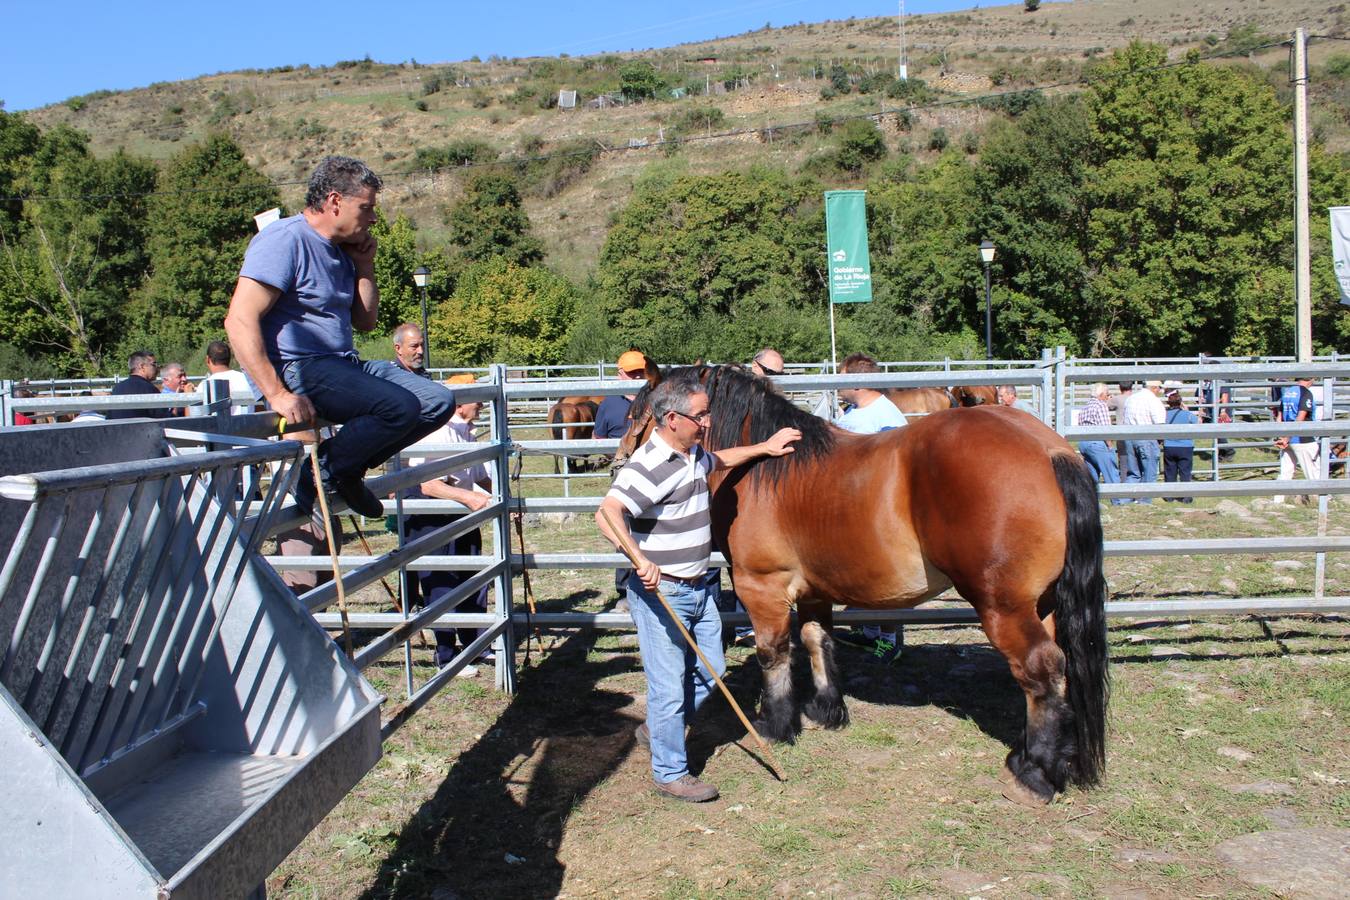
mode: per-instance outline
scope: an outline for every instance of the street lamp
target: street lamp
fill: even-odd
[[[423,265],[414,270],[413,277],[415,284],[421,291],[421,324],[424,354],[423,365],[424,369],[431,369],[429,345],[427,296],[427,288],[430,272],[427,266]]]
[[[995,255],[995,244],[986,238],[979,246],[980,256],[984,264],[986,313],[985,320],[986,358],[992,360],[992,318],[991,295],[991,272],[990,267]]]

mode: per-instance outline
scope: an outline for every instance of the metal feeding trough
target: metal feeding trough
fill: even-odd
[[[0,801],[0,896],[233,898],[249,895],[380,757],[379,697],[259,556],[258,549],[295,473],[299,444],[238,440],[229,449],[171,454],[161,423],[133,422],[0,430],[0,545],[9,548],[0,571],[0,752],[10,776]]]

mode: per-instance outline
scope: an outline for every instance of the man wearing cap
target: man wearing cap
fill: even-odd
[[[382,181],[367,165],[351,157],[329,156],[321,160],[309,179],[304,211],[264,227],[249,243],[225,322],[230,344],[244,369],[273,409],[290,424],[309,423],[320,417],[344,426],[318,446],[320,474],[352,510],[369,517],[384,515],[381,502],[363,482],[366,471],[442,425],[454,411],[453,395],[445,388],[386,361],[362,361],[353,346],[353,329],[370,332],[378,321],[379,294],[375,279],[376,239],[370,234]],[[297,481],[296,505],[310,514],[316,497],[308,460]]]
[[[597,439],[614,439],[623,437],[628,428],[628,412],[635,394],[613,395],[605,397],[598,407],[592,436]],[[646,357],[639,351],[631,349],[620,355],[617,361],[618,377],[619,381],[645,381]]]
[[[1159,395],[1162,390],[1162,381],[1150,380],[1145,382],[1144,389],[1131,392],[1122,407],[1121,424],[1127,426],[1152,426],[1163,425],[1166,420],[1166,410]],[[1158,442],[1156,438],[1127,440],[1127,472],[1124,481],[1128,484],[1133,483],[1154,484],[1157,480],[1159,456]],[[1152,498],[1141,497],[1133,499],[1135,503],[1152,504]]]
[[[701,384],[691,378],[668,378],[652,391],[650,407],[657,426],[648,441],[635,451],[602,501],[595,518],[601,533],[617,547],[636,543],[636,576],[628,582],[629,601],[638,633],[640,653],[648,684],[646,720],[634,737],[651,751],[654,788],[661,795],[690,802],[705,802],[718,797],[717,787],[699,780],[689,772],[684,730],[715,684],[712,676],[685,642],[670,613],[657,596],[658,590],[693,638],[719,677],[724,669],[720,618],[709,590],[708,567],[712,544],[707,475],[717,469],[734,467],[764,456],[780,456],[793,452],[791,444],[801,438],[800,430],[785,427],[760,444],[708,452],[699,444],[710,421],[709,400]]]
[[[1276,439],[1274,444],[1280,454],[1280,468],[1278,480],[1290,480],[1294,478],[1296,466],[1301,468],[1306,479],[1315,480],[1318,476],[1319,468],[1320,446],[1317,438],[1305,436],[1286,436]],[[1298,378],[1295,384],[1280,388],[1280,420],[1286,422],[1313,421],[1316,417],[1316,402],[1311,390],[1312,378]],[[1284,503],[1286,498],[1282,495],[1272,497],[1274,503]],[[1309,501],[1305,494],[1300,500],[1305,503]]]

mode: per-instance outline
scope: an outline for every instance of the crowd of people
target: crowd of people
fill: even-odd
[[[1114,395],[1106,383],[1092,384],[1087,403],[1075,412],[1074,425],[1110,428],[1114,411],[1119,425],[1163,433],[1162,437],[1129,438],[1116,441],[1115,453],[1106,439],[1080,440],[1078,450],[1103,484],[1155,484],[1161,471],[1164,483],[1192,482],[1195,448],[1194,437],[1166,436],[1166,427],[1232,423],[1233,404],[1227,387],[1216,388],[1213,381],[1201,380],[1188,405],[1183,383],[1149,380],[1141,384],[1121,381]],[[1285,436],[1275,439],[1274,446],[1279,453],[1279,480],[1292,480],[1298,467],[1309,480],[1319,478],[1320,446],[1318,439],[1302,436]],[[1286,422],[1310,421],[1317,418],[1317,403],[1310,378],[1300,378],[1293,385],[1272,387],[1272,420]],[[1221,439],[1216,442],[1219,461],[1229,461],[1236,455],[1231,442]],[[1153,503],[1151,497],[1118,497],[1111,500],[1114,505]],[[1192,503],[1190,495],[1165,496],[1167,502]],[[1285,502],[1284,495],[1275,495],[1274,503]]]

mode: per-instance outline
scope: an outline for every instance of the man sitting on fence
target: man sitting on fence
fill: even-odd
[[[379,298],[374,269],[376,242],[371,233],[381,179],[363,163],[348,157],[324,157],[310,178],[304,212],[266,226],[249,244],[225,324],[234,350],[245,370],[274,410],[291,423],[311,422],[318,416],[345,426],[319,446],[320,468],[326,482],[355,511],[370,518],[384,514],[381,502],[363,483],[365,472],[443,424],[454,410],[453,393],[388,361],[362,362],[353,347],[352,328],[369,331],[377,324]],[[295,500],[303,512],[312,510],[316,496],[307,463],[299,477]]]

